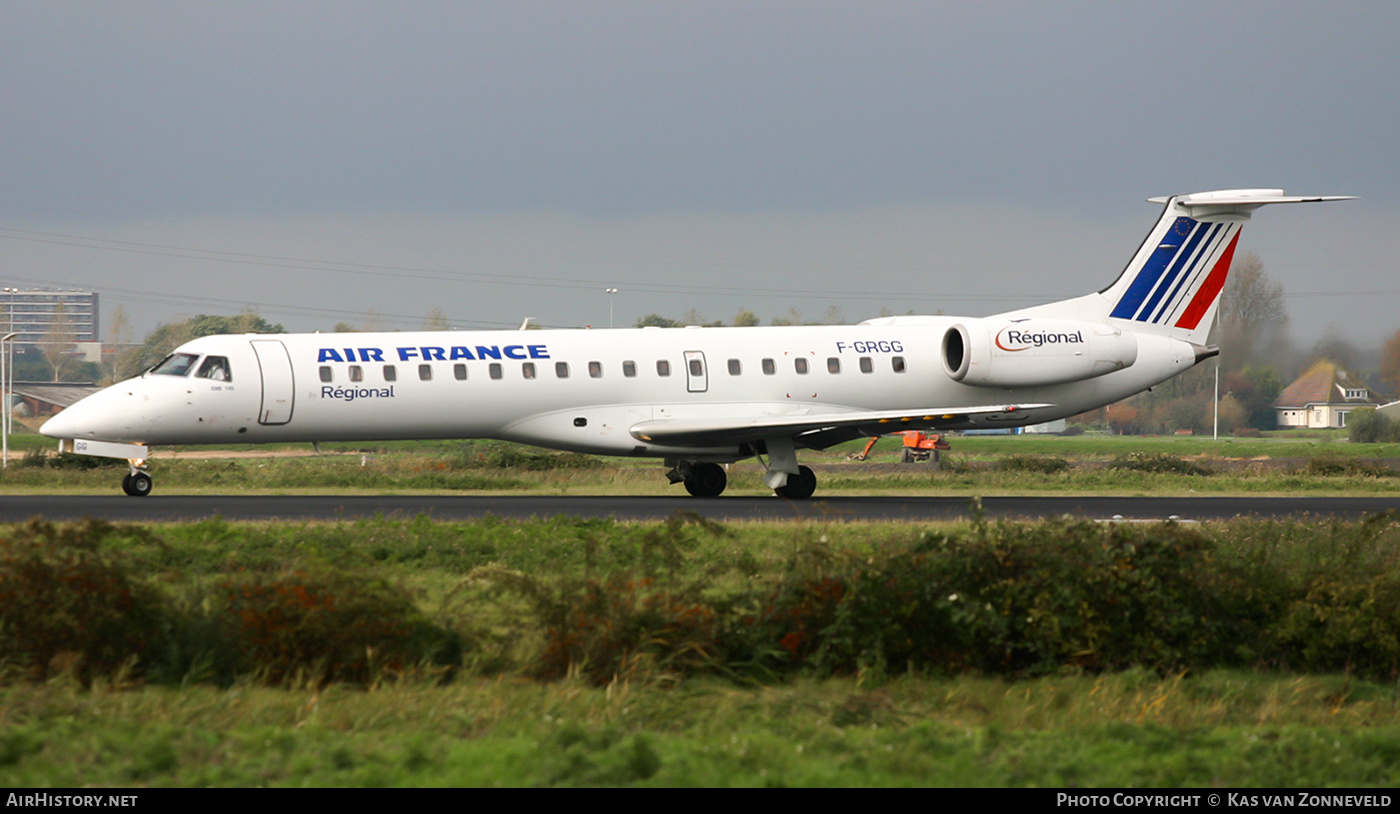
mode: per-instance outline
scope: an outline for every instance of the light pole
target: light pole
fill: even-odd
[[[609,327],[611,330],[614,326],[613,321],[613,309],[614,295],[618,293],[618,289],[614,287],[604,289],[609,296]]]
[[[0,340],[0,386],[0,396],[3,406],[3,413],[0,417],[0,435],[3,439],[0,444],[0,468],[8,468],[8,437],[10,433],[11,419],[11,394],[13,389],[12,374],[12,366],[8,364],[7,352],[17,334],[11,331]]]

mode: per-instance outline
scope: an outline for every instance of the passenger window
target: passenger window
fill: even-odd
[[[463,363],[458,363],[454,365],[454,375],[457,380],[464,381],[468,379],[467,366]]]
[[[828,357],[827,364],[828,372],[832,374],[839,374],[841,371],[841,365],[839,357]]]
[[[392,365],[385,365],[383,368],[383,377],[385,382],[396,382],[396,366]]]
[[[671,371],[669,361],[665,360],[657,360],[656,367],[658,376],[667,377],[671,375]]]
[[[503,369],[501,364],[492,362],[489,366],[489,374],[491,379],[495,380],[499,380],[503,378]]]
[[[321,366],[319,369],[319,377],[321,382],[325,383],[329,383],[333,381],[333,374],[331,366]]]
[[[689,362],[689,372],[691,376],[698,377],[704,375],[701,361],[698,359],[691,359]]]
[[[348,370],[349,372],[349,380],[352,382],[363,382],[363,370],[361,366],[357,365],[351,365]]]
[[[418,367],[418,374],[421,381],[430,381],[432,378],[432,366],[428,364],[420,364]]]
[[[895,373],[904,373],[906,368],[904,356],[894,356],[892,359],[892,366]]]
[[[763,358],[761,364],[763,375],[775,375],[776,369],[774,359],[770,358]]]
[[[739,359],[728,359],[728,371],[730,375],[736,376],[741,375],[741,364]]]
[[[603,374],[601,362],[597,361],[590,361],[588,366],[590,378],[601,378]]]
[[[866,374],[873,373],[873,361],[871,357],[865,356],[867,357],[860,357],[859,362],[860,372]]]
[[[226,357],[218,356],[208,356],[198,370],[196,377],[225,382],[231,381],[229,366]]]
[[[198,358],[198,354],[176,353],[167,357],[150,371],[155,374],[179,376],[186,376]]]
[[[623,375],[630,378],[636,376],[636,362],[628,360],[623,362]]]
[[[524,379],[536,379],[536,365],[532,362],[526,362],[522,364],[522,374]]]
[[[567,362],[556,362],[555,366],[557,378],[564,379],[568,378],[570,374],[569,366]]]
[[[796,373],[804,375],[809,372],[808,362],[806,358],[799,357],[794,360],[794,364]]]

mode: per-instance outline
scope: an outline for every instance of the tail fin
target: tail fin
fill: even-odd
[[[1347,200],[1351,196],[1287,196],[1282,189],[1237,189],[1148,199],[1165,205],[1163,213],[1124,271],[1110,286],[1095,294],[998,315],[1007,318],[1055,318],[1107,323],[1131,332],[1162,334],[1198,345],[1206,344],[1243,225],[1257,208],[1268,204]]]
[[[1160,218],[1119,279],[1099,293],[1107,302],[1107,320],[1127,330],[1164,334],[1200,345],[1205,344],[1237,246],[1242,223],[1251,217],[1252,211],[1266,204],[1342,200],[1343,196],[1286,196],[1282,189],[1247,189],[1218,191],[1149,199],[1166,205]]]

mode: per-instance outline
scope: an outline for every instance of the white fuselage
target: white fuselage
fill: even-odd
[[[370,333],[216,336],[193,340],[175,351],[190,357],[183,373],[153,371],[113,386],[62,412],[43,428],[51,436],[153,445],[414,439],[493,438],[585,453],[730,460],[753,454],[736,441],[686,446],[650,443],[631,431],[640,422],[850,414],[871,411],[948,409],[1000,403],[1038,405],[1016,413],[940,423],[941,427],[1018,426],[1066,417],[1135,394],[1192,366],[1196,360],[1191,344],[1159,335],[1137,335],[1137,362],[1107,375],[1051,386],[1010,389],[962,384],[949,377],[939,346],[956,317],[923,317],[902,325],[899,318],[863,325],[798,327]]]

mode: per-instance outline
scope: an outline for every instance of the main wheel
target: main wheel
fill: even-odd
[[[153,487],[153,480],[149,475],[143,472],[129,473],[123,478],[122,485],[123,490],[127,495],[139,497],[148,495]]]
[[[691,496],[702,497],[715,497],[720,495],[727,486],[727,474],[721,465],[710,462],[703,462],[692,465],[689,474],[684,480],[685,487]]]
[[[816,490],[816,477],[813,471],[806,466],[799,466],[799,473],[795,475],[789,474],[786,485],[773,490],[781,497],[793,500],[804,500],[810,498]]]

